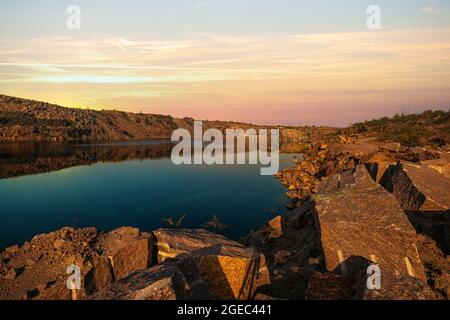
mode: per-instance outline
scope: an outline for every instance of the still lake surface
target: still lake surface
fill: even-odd
[[[107,231],[123,226],[134,226],[146,231],[151,231],[165,226],[163,218],[186,216],[181,227],[199,228],[214,215],[228,227],[219,232],[235,240],[262,226],[271,218],[284,212],[288,200],[285,196],[286,189],[274,176],[261,176],[259,165],[176,166],[171,162],[170,153],[173,145],[165,141],[148,141],[123,143],[74,145],[60,144],[0,144],[0,248],[29,240],[35,235],[56,230],[65,226],[84,227],[92,226],[100,230]],[[280,167],[289,166],[297,155],[280,154]]]

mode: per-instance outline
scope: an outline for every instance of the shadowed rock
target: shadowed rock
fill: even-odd
[[[404,210],[439,211],[448,211],[450,207],[450,180],[435,170],[423,165],[408,163],[398,163],[400,164],[390,166],[382,178],[380,182],[383,186],[397,198]]]
[[[406,163],[399,163],[388,168],[380,181],[383,186],[396,197],[401,206],[407,213],[410,220],[416,228],[418,232],[428,235],[436,241],[444,252],[450,252],[450,179],[446,177],[437,170],[433,169],[426,165]]]

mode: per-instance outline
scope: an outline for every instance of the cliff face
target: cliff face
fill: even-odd
[[[117,111],[102,111],[68,108],[44,102],[23,99],[4,95],[0,95],[0,141],[108,141],[131,140],[162,139],[170,139],[172,131],[178,128],[185,128],[192,131],[194,119],[190,118],[179,119],[168,115],[140,114]],[[304,141],[313,134],[327,133],[331,128],[313,128],[281,128],[281,141]],[[240,128],[245,130],[249,128],[261,128],[263,127],[243,123],[216,121],[203,121],[204,130],[214,128],[222,130],[229,128]]]
[[[169,138],[172,130],[181,127],[187,127],[192,126],[193,119],[176,119],[170,116],[137,114],[115,111],[98,111],[67,108],[47,103],[0,95],[0,141],[60,141],[83,140],[95,140],[99,141],[106,140],[149,139]]]

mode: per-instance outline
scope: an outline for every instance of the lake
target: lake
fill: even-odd
[[[166,141],[135,142],[98,144],[0,144],[0,248],[29,240],[35,235],[59,229],[65,226],[84,227],[94,226],[99,230],[107,231],[123,226],[133,226],[149,232],[165,225],[164,218],[175,218],[186,215],[181,227],[200,228],[215,215],[228,227],[219,232],[235,240],[262,226],[271,218],[283,213],[288,200],[285,196],[286,189],[274,176],[260,176],[260,165],[175,166],[171,161],[170,154],[173,145]],[[280,166],[289,166],[296,154],[280,154]]]

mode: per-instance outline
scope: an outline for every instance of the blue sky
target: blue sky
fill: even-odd
[[[14,0],[7,1],[1,0],[0,29],[2,37],[23,37],[57,35],[66,35],[67,31],[64,24],[65,18],[65,10],[69,4],[79,5],[82,10],[83,26],[81,34],[88,36],[103,35],[116,35],[136,37],[145,36],[176,37],[198,32],[238,34],[334,32],[364,30],[366,18],[365,9],[372,4],[378,5],[382,10],[383,26],[387,28],[410,28],[448,26],[450,1],[436,0],[345,0],[338,1],[322,0],[309,1],[293,0],[136,0]],[[422,9],[428,7],[433,9],[437,14],[423,14]]]

